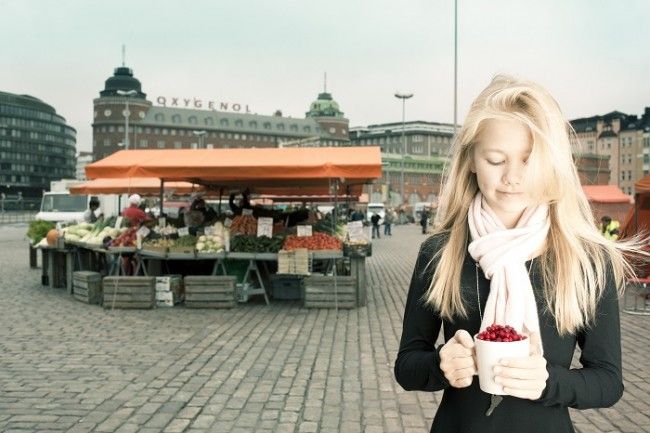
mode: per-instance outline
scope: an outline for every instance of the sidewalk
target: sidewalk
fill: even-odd
[[[399,342],[406,291],[419,245],[424,238],[418,225],[394,227],[394,236],[375,240],[372,258],[368,260],[369,304],[364,308],[349,311],[307,310],[292,302],[274,302],[268,307],[259,296],[231,310],[192,310],[179,307],[146,311],[109,311],[77,302],[62,289],[52,290],[40,285],[40,269],[29,270],[24,237],[25,227],[0,227],[0,261],[5,266],[0,283],[0,432],[194,432],[351,432],[428,432],[440,393],[404,392],[394,380],[393,365]],[[610,409],[571,412],[579,433],[610,432],[650,432],[650,374],[648,370],[650,317],[622,314],[623,351],[626,389],[622,400]]]

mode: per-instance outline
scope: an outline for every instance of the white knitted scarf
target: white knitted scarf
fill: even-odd
[[[468,215],[471,240],[468,249],[469,253],[480,265],[486,277],[491,280],[489,294],[484,311],[480,330],[482,331],[493,323],[512,326],[517,332],[539,332],[539,321],[537,309],[528,271],[525,266],[525,262],[539,256],[543,250],[550,225],[548,204],[527,207],[514,228],[508,230],[493,211],[479,191],[471,204]]]

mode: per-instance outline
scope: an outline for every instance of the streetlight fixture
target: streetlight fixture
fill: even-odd
[[[125,121],[125,137],[124,141],[125,149],[129,151],[129,138],[128,134],[129,126],[129,118],[130,114],[129,109],[129,98],[138,94],[138,92],[134,89],[127,91],[121,90],[117,90],[116,93],[121,96],[125,96],[125,109],[124,113]]]
[[[406,142],[405,141],[405,101],[413,96],[412,92],[408,94],[396,92],[394,96],[397,98],[402,100],[402,126],[401,149],[400,179],[400,198],[403,205],[404,201],[404,163]]]
[[[201,149],[204,147],[204,138],[207,133],[207,131],[203,130],[195,130],[194,129],[193,134],[198,137],[199,142],[198,144],[198,148]]]

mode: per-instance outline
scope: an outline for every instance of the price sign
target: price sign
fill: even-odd
[[[142,249],[142,236],[138,233],[136,233],[136,247],[138,250]]]
[[[166,227],[166,218],[164,217],[160,217],[158,220],[158,226],[162,228]]]
[[[261,217],[258,219],[257,230],[257,237],[265,236],[269,237],[273,237],[273,218]]]
[[[355,221],[347,224],[348,228],[348,232],[350,241],[355,241],[366,240],[363,232],[363,226],[362,221]]]
[[[185,236],[189,235],[189,228],[185,227],[181,228],[179,228],[178,231],[179,236]]]
[[[146,238],[150,232],[150,231],[146,226],[142,226],[137,230],[136,235],[139,236],[141,238]]]
[[[242,211],[242,215],[247,216],[252,216],[253,214],[253,210],[251,209],[243,209]]]
[[[224,222],[224,226],[227,228],[229,228],[231,226],[232,222],[233,221],[229,218],[226,218]]]
[[[119,216],[116,218],[115,227],[117,229],[121,228],[122,223],[123,221],[123,217],[121,216]]]
[[[214,233],[214,227],[212,226],[206,226],[204,229],[204,234],[207,236],[212,236]]]
[[[297,236],[300,237],[307,237],[312,236],[313,232],[312,231],[312,226],[308,225],[298,225],[297,228]]]

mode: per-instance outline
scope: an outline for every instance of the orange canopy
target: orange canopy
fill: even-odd
[[[153,178],[116,178],[114,179],[96,179],[70,188],[70,194],[107,194],[138,193],[144,195],[156,195],[160,193],[161,180]],[[175,181],[176,182],[165,182],[164,187],[165,190],[173,190],[179,194],[189,194],[198,190],[204,190],[204,187],[192,183]]]
[[[316,195],[332,193],[332,180],[337,179],[339,184],[338,194],[360,194],[362,185],[382,176],[380,147],[324,147],[320,148],[258,148],[236,149],[177,149],[123,150],[86,166],[87,178],[149,177],[167,180],[184,180],[205,185],[211,189],[227,188],[234,189],[250,188],[253,193],[283,195],[289,194]]]
[[[582,187],[587,197],[590,202],[605,203],[631,203],[633,198],[623,193],[623,192],[617,185],[583,185]]]

